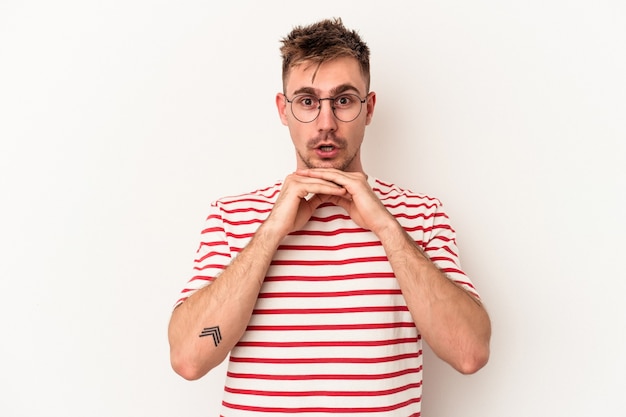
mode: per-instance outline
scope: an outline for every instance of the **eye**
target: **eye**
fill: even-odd
[[[335,98],[334,102],[336,107],[340,108],[344,108],[349,107],[354,104],[355,100],[354,96],[349,94],[345,94],[347,95],[341,95]]]
[[[316,97],[308,95],[299,95],[294,99],[294,103],[301,107],[306,108],[316,108],[318,105],[318,101]]]

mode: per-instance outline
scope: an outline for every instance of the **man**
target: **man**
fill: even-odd
[[[187,285],[172,314],[169,330],[172,366],[177,373],[189,380],[200,378],[230,355],[221,416],[327,415],[416,416],[420,414],[423,339],[438,356],[462,373],[473,373],[485,365],[489,357],[490,321],[472,284],[459,266],[455,236],[439,201],[368,176],[361,163],[360,151],[367,125],[371,122],[376,102],[376,93],[369,91],[369,49],[356,32],[346,29],[339,18],[296,28],[282,40],[283,90],[275,99],[281,122],[288,127],[296,153],[296,171],[277,184],[243,195],[221,198],[212,204],[195,261],[195,274]]]

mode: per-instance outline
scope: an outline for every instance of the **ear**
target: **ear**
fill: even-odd
[[[280,119],[283,125],[287,126],[288,125],[287,116],[287,103],[286,98],[283,93],[278,92],[276,96],[275,100]]]
[[[376,94],[375,92],[371,92],[367,95],[366,108],[367,112],[366,117],[366,125],[369,125],[373,117],[375,105],[376,103]]]

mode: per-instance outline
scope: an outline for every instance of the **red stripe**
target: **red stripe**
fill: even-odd
[[[406,232],[411,232],[420,231],[426,233],[427,233],[431,232],[435,230],[449,230],[453,232],[455,231],[453,230],[451,226],[447,225],[435,225],[431,227],[415,226],[417,227],[405,227]]]
[[[462,271],[456,268],[441,268],[442,272],[447,273],[456,273],[460,274],[465,275]]]
[[[246,220],[234,221],[226,219],[225,220],[224,218],[223,223],[233,226],[237,226],[253,224],[261,224],[265,221],[261,219],[254,219]]]
[[[419,388],[423,385],[421,381],[402,386],[384,390],[368,391],[267,391],[247,389],[238,389],[229,387],[225,387],[225,391],[236,394],[240,394],[262,396],[298,397],[322,396],[339,397],[357,397],[380,396],[391,395],[406,391],[410,389]]]
[[[334,220],[351,220],[350,216],[343,214],[335,214],[337,215],[333,215],[325,217],[312,216],[309,221],[315,221],[325,223],[330,222]]]
[[[331,374],[291,375],[279,375],[261,374],[243,373],[227,372],[227,376],[238,379],[283,380],[373,380],[388,379],[411,374],[416,374],[422,371],[422,366],[415,368],[409,368],[394,372],[379,374]]]
[[[239,201],[242,196],[252,195],[261,196],[268,198],[275,196],[280,190],[280,186],[282,183],[282,181],[279,181],[274,184],[270,186],[255,190],[255,191],[248,193],[230,196],[224,197],[219,200],[224,203],[235,202]],[[274,190],[271,194],[267,195],[263,194],[270,190]],[[213,202],[212,205],[215,206],[217,202]]]
[[[397,208],[401,207],[414,208],[424,207],[428,209],[437,208],[439,205],[435,203],[435,204],[423,202],[422,203],[414,204],[407,202],[403,201],[395,203],[390,203],[386,201],[384,203],[385,207],[389,209]],[[408,199],[412,199],[410,196]]]
[[[471,288],[475,290],[475,289],[474,285],[470,282],[457,280],[454,280],[454,282],[463,286],[466,286]]]
[[[413,215],[411,215],[403,213],[397,213],[393,215],[396,218],[401,218],[413,220],[421,218],[425,220],[427,220],[441,216],[446,216],[440,213],[430,213],[428,214],[424,213],[420,213]]]
[[[237,234],[230,232],[228,232],[226,233],[227,237],[228,237],[236,239],[240,239],[251,238],[254,234],[254,232],[241,234]]]
[[[420,402],[422,398],[413,398],[406,401],[393,405],[382,407],[343,408],[331,407],[333,408],[323,407],[308,407],[294,408],[272,407],[265,407],[249,406],[229,403],[225,401],[222,402],[222,405],[228,408],[251,411],[264,412],[287,413],[325,412],[330,413],[354,413],[359,412],[363,413],[372,412],[376,412],[393,411]]]
[[[333,251],[337,250],[364,247],[375,247],[382,246],[382,243],[379,241],[371,241],[369,242],[359,242],[337,245],[331,246],[323,245],[325,246],[315,245],[280,245],[278,249],[281,250],[308,250],[329,251]]]
[[[211,214],[207,216],[205,221],[214,220],[221,221],[221,216],[218,214]]]
[[[227,209],[223,207],[222,210],[223,212],[231,214],[240,213],[246,213],[250,212],[261,213],[267,213],[271,211],[271,207],[264,209],[260,209],[252,207],[237,209]],[[270,204],[274,204],[272,203],[267,203]]]
[[[304,325],[251,325],[247,327],[247,331],[304,331],[327,330],[367,330],[376,329],[399,328],[411,328],[416,326],[413,322],[397,322],[393,323],[380,323],[358,324],[348,324]]]
[[[360,296],[361,295],[400,295],[403,293],[398,289],[379,289],[375,290],[361,290],[347,291],[325,292],[288,292],[260,293],[258,298],[297,298],[326,297]]]
[[[203,229],[200,234],[204,234],[216,232],[223,232],[223,228],[219,227],[208,227],[210,228]]]
[[[228,245],[228,242],[226,241],[216,241],[214,242],[200,242],[199,247],[199,248],[203,246],[224,246]]]
[[[205,260],[210,257],[215,256],[224,256],[230,258],[230,254],[228,253],[212,251],[199,258],[193,261],[196,263],[199,263]]]
[[[192,269],[200,271],[211,268],[214,268],[222,270],[226,268],[226,266],[222,264],[208,264],[197,267],[199,266],[194,266],[194,268]]]
[[[431,247],[433,242],[436,240],[440,240],[446,242],[455,242],[455,240],[446,236],[439,235],[433,237],[429,243]]]
[[[316,276],[297,276],[293,275],[277,276],[267,276],[264,281],[268,282],[271,281],[275,282],[282,281],[333,281],[357,279],[384,278],[395,278],[394,272],[380,272],[376,273],[363,273],[342,275]]]
[[[322,342],[318,341],[298,342],[249,342],[241,341],[237,343],[237,346],[246,347],[273,347],[280,348],[303,347],[348,347],[381,346],[396,345],[408,343],[417,343],[420,338],[416,337],[410,337],[412,338],[407,338],[373,341],[326,341]]]
[[[446,257],[441,256],[437,257],[430,257],[430,260],[433,262],[439,262],[437,261],[445,262],[449,262],[454,264],[454,263],[453,259]]]
[[[381,256],[377,257],[370,257],[352,258],[340,260],[273,260],[270,265],[322,265],[326,266],[331,265],[344,265],[357,263],[372,262],[387,262],[388,258],[385,256]]]
[[[310,236],[333,236],[342,234],[347,233],[358,233],[369,232],[365,229],[359,228],[342,228],[340,229],[336,229],[331,231],[311,230],[300,230],[292,233],[289,235],[301,236],[299,235]]]
[[[438,251],[442,249],[454,256],[458,258],[458,254],[451,250],[449,246],[445,245],[438,247],[434,247],[431,245],[432,246],[425,249],[423,250],[426,252]],[[434,238],[433,241],[435,240]]]
[[[191,282],[197,280],[202,280],[211,282],[216,278],[214,277],[200,276],[198,275],[193,277],[188,281]]]
[[[236,204],[244,202],[249,202],[265,204],[273,204],[273,202],[267,199],[272,199],[275,195],[279,193],[280,189],[278,189],[268,196],[262,195],[257,196],[248,194],[243,197],[241,196],[235,196],[233,200],[229,200],[229,198],[224,198],[220,199],[220,204],[221,202],[222,207],[227,206],[232,204]]]
[[[381,363],[398,361],[406,359],[412,359],[420,357],[422,353],[416,352],[394,355],[385,357],[369,358],[344,358],[340,357],[332,358],[266,358],[241,357],[231,356],[229,361],[240,363],[253,363],[276,364],[321,364],[338,363],[342,364],[351,363]]]
[[[408,201],[414,200],[423,201],[424,198],[419,196],[411,196],[401,193],[391,196],[390,192],[385,194],[381,190],[381,201],[386,202],[391,200],[404,199]],[[423,202],[416,205],[413,207],[424,207],[429,209],[433,208],[437,208],[441,206],[440,202],[435,199],[429,199],[429,201]]]
[[[284,309],[257,309],[252,312],[255,314],[336,314],[344,313],[377,312],[404,311],[408,311],[407,306],[374,306],[370,307],[362,307],[340,308],[322,308]]]

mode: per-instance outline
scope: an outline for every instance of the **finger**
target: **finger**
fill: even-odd
[[[303,179],[298,182],[298,186],[302,194],[301,198],[310,199],[311,196],[308,194],[325,194],[340,195],[345,193],[346,191],[344,187],[332,181],[330,181],[320,178],[307,177],[303,177]]]
[[[308,178],[314,178],[324,180],[334,184],[337,186],[341,187],[350,181],[350,179],[345,172],[338,170],[330,168],[315,168],[313,169],[303,169],[296,171],[296,174]]]

